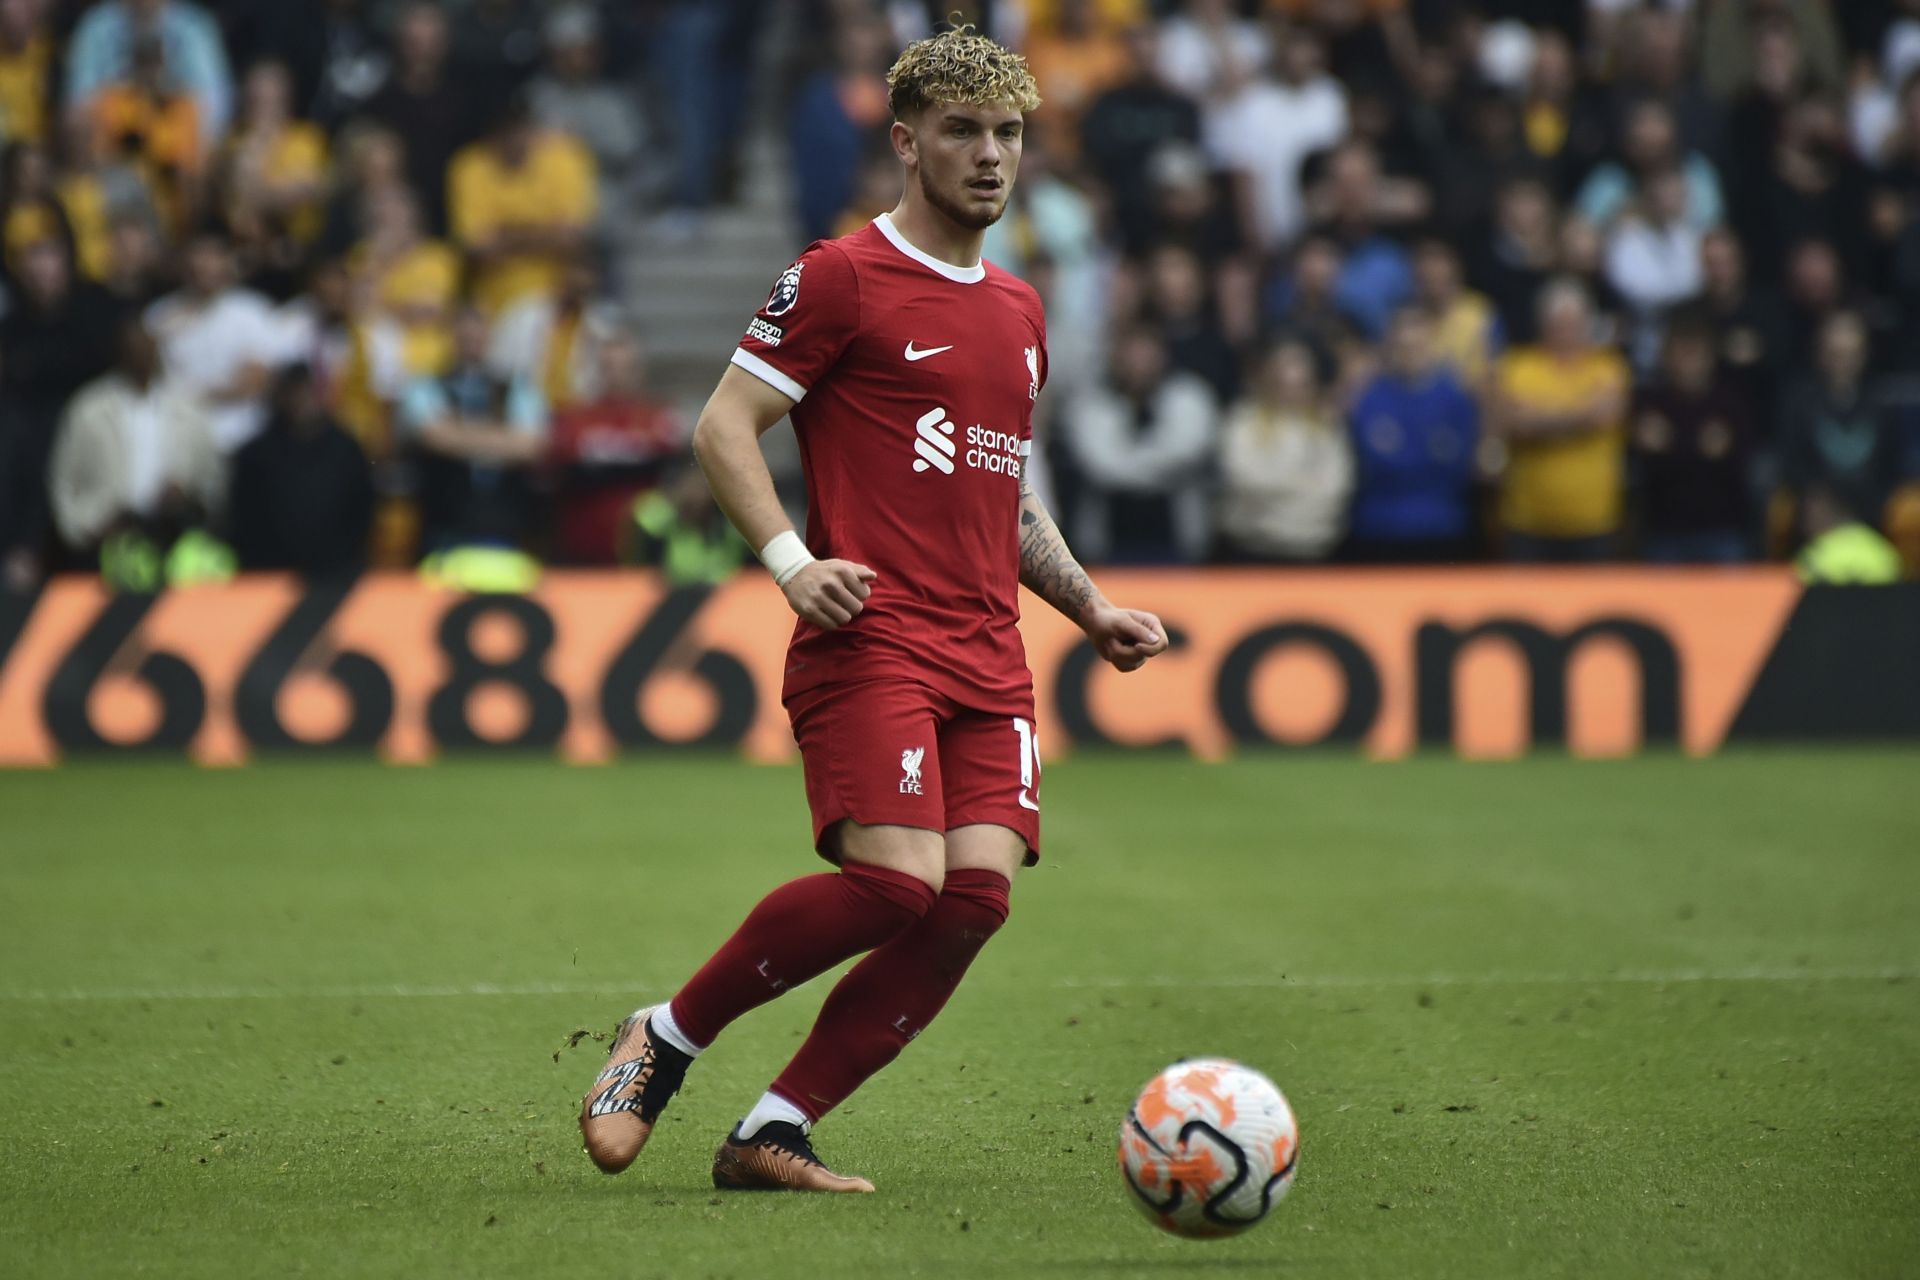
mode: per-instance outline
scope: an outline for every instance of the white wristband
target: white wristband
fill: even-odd
[[[783,587],[807,565],[814,563],[815,559],[796,532],[788,529],[775,536],[759,551],[759,558],[771,574],[777,586]]]

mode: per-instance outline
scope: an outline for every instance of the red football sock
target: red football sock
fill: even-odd
[[[673,1022],[698,1046],[705,1047],[734,1019],[851,957],[881,945],[925,916],[936,900],[933,888],[909,874],[849,861],[837,872],[808,876],[782,886],[763,898],[732,936],[672,999]]]
[[[1008,917],[1010,884],[1004,876],[982,868],[950,871],[936,903],[918,923],[877,949],[850,970],[829,995],[807,1040],[771,1088],[817,1121],[890,1062],[935,1018],[953,993],[976,955]]]

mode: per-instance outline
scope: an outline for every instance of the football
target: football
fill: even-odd
[[[1220,1237],[1244,1231],[1265,1217],[1287,1193],[1297,1167],[1299,1143],[1296,1119],[1284,1095],[1266,1075],[1229,1059],[1211,1058],[1180,1061],[1162,1072],[1142,1089],[1121,1128],[1117,1159],[1131,1199],[1156,1225],[1174,1234],[1192,1238]]]

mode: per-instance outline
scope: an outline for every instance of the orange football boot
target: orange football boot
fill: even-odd
[[[842,1193],[872,1193],[876,1187],[863,1177],[840,1175],[825,1166],[813,1151],[808,1135],[795,1124],[777,1121],[764,1124],[751,1140],[742,1140],[732,1133],[715,1154],[712,1177],[715,1187],[724,1190],[784,1190]]]
[[[610,1063],[598,1076],[583,1101],[580,1122],[586,1153],[601,1170],[609,1174],[621,1172],[632,1164],[646,1144],[662,1110],[680,1087],[692,1058],[653,1036],[648,1021],[655,1009],[647,1007],[626,1018],[617,1028],[609,1053]]]

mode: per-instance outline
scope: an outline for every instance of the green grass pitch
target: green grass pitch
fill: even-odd
[[[1216,767],[1163,758],[1077,758],[1047,772],[1047,861],[1016,886],[1014,916],[939,1023],[817,1134],[826,1157],[879,1183],[874,1198],[720,1197],[707,1182],[711,1150],[798,1043],[826,986],[823,980],[741,1021],[696,1067],[641,1163],[612,1179],[580,1154],[574,1112],[601,1051],[555,1052],[574,1028],[607,1029],[640,999],[665,996],[776,880],[813,870],[797,772],[687,756],[590,769],[480,759],[406,771],[356,763],[270,763],[228,772],[127,763],[0,776],[0,1271],[7,1276],[1209,1277],[1912,1276],[1920,1266],[1920,753],[1860,751],[1502,764],[1261,757]],[[1114,1131],[1138,1085],[1173,1058],[1236,1055],[1275,1076],[1301,1116],[1304,1155],[1293,1194],[1264,1225],[1235,1240],[1191,1244],[1160,1235],[1127,1204],[1112,1163]]]

